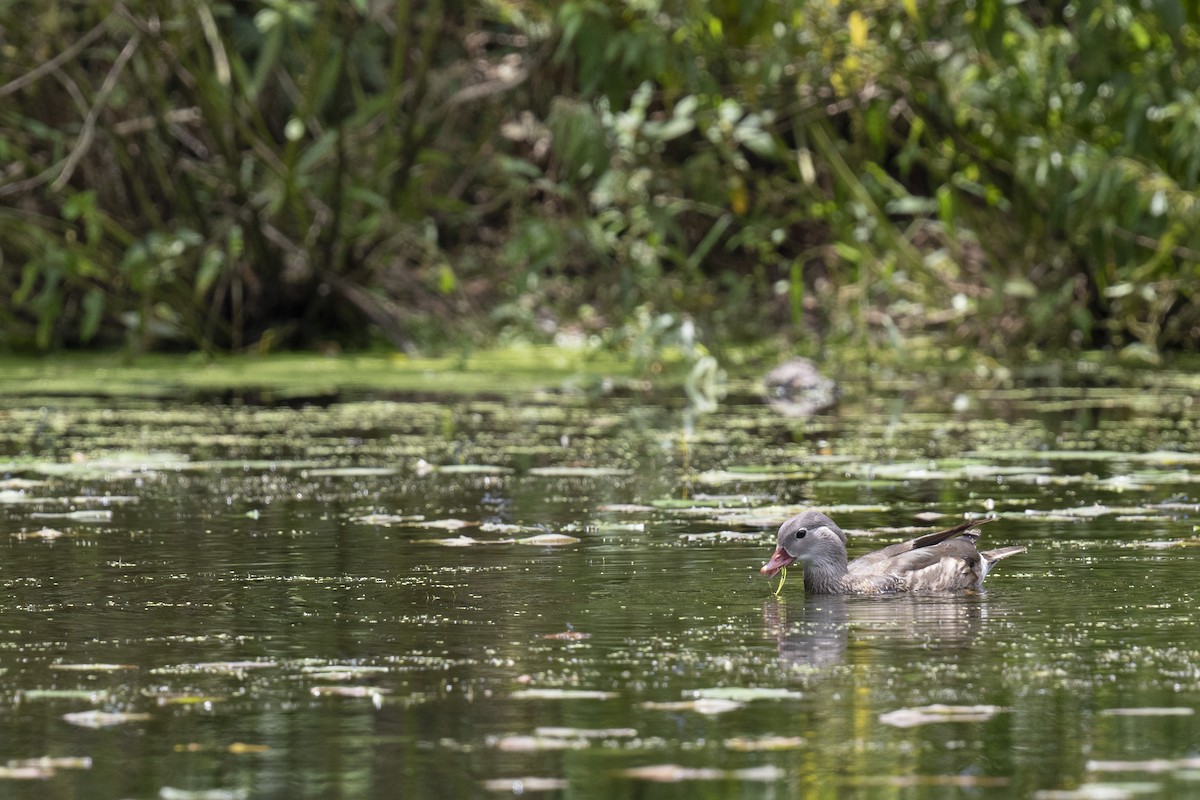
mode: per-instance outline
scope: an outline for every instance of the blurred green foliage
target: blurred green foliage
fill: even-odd
[[[1200,11],[1182,0],[1007,3],[1000,0],[568,0],[269,0],[262,2],[0,1],[0,347],[25,351],[124,342],[133,349],[237,350],[388,343],[406,349],[559,338],[638,350],[647,342],[682,342],[767,338],[803,348],[921,339],[1012,355],[1027,347],[1115,347],[1147,355],[1200,345]]]

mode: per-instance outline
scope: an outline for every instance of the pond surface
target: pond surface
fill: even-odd
[[[0,398],[0,708],[6,732],[0,747],[0,796],[40,798],[557,797],[583,798],[810,797],[1200,797],[1200,547],[1200,412],[1195,378],[1183,373],[1140,374],[1123,388],[1095,372],[1068,385],[1050,377],[968,389],[894,377],[848,387],[841,406],[807,421],[778,416],[753,383],[736,384],[715,413],[694,415],[680,397],[621,390],[593,397],[558,389],[476,396],[390,393],[263,404],[39,395],[36,384]],[[982,531],[987,545],[1030,548],[998,566],[980,595],[805,598],[797,568],[779,596],[760,573],[781,520],[806,506],[822,507],[851,532],[852,555],[978,514],[1002,517]]]

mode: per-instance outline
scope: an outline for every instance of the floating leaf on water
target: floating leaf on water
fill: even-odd
[[[852,779],[851,784],[857,786],[882,786],[903,788],[937,786],[960,787],[1001,787],[1009,785],[1009,779],[1001,776],[985,776],[969,774],[956,774],[952,775],[895,775],[859,776]]]
[[[1090,760],[1086,762],[1085,769],[1091,772],[1148,772],[1153,773],[1170,772],[1187,769],[1200,769],[1200,757],[1185,757],[1176,759],[1170,759],[1162,758],[1136,761],[1126,760]]]
[[[417,527],[434,528],[448,530],[456,530],[468,527],[479,526],[479,521],[469,521],[451,518],[446,519],[428,520],[423,520],[416,523]]]
[[[510,697],[520,699],[564,700],[581,699],[609,699],[617,697],[616,693],[607,691],[552,688],[530,688],[514,691]]]
[[[494,746],[501,751],[512,752],[528,752],[573,750],[586,749],[590,745],[586,739],[566,739],[551,737],[520,735],[500,737],[495,741]]]
[[[0,490],[0,505],[38,504],[51,503],[63,503],[67,501],[66,498],[55,498],[37,497],[26,494],[24,491],[8,490]]]
[[[1130,454],[1126,457],[1131,461],[1147,463],[1152,463],[1171,466],[1183,464],[1187,465],[1200,463],[1200,453],[1175,451],[1156,450],[1151,452]]]
[[[1161,792],[1162,786],[1156,783],[1087,783],[1073,789],[1036,790],[1032,796],[1034,800],[1134,800],[1140,794],[1157,794]]]
[[[150,719],[151,715],[146,713],[107,712],[95,710],[81,712],[73,712],[63,715],[62,719],[76,726],[96,729],[114,726],[131,722],[145,721]]]
[[[55,776],[55,769],[36,766],[0,766],[0,780],[30,780],[47,779]]]
[[[52,528],[43,527],[42,529],[32,532],[23,532],[13,533],[11,537],[21,540],[35,539],[46,540],[53,540],[68,535],[63,532]]]
[[[686,767],[675,764],[659,764],[621,770],[618,774],[633,779],[664,783],[670,783],[701,780],[722,780],[728,777],[727,770],[712,768],[698,768]]]
[[[500,792],[517,796],[532,792],[548,792],[565,790],[569,785],[567,779],[530,776],[516,778],[499,778],[482,781],[482,785],[487,791]]]
[[[786,774],[784,770],[772,764],[766,764],[755,767],[737,769],[730,772],[730,776],[737,779],[745,781],[768,782],[773,782],[781,780]]]
[[[72,454],[71,462],[77,464],[90,464],[96,466],[111,467],[116,466],[145,468],[174,466],[188,463],[191,459],[187,454],[164,451],[144,451],[129,450],[125,451],[114,451],[92,456],[80,453]]]
[[[94,763],[90,757],[72,757],[68,756],[56,757],[45,756],[40,758],[11,760],[7,762],[7,767],[13,769],[29,768],[55,770],[60,769],[90,769]]]
[[[29,515],[34,518],[51,519],[64,519],[79,522],[108,522],[112,520],[114,513],[110,510],[78,510],[71,512],[33,512]]]
[[[1161,550],[1192,546],[1200,544],[1200,540],[1194,539],[1162,540],[1134,542],[1119,542],[1115,543],[1117,547],[1132,549],[1142,549]],[[1138,519],[1133,521],[1162,521],[1158,520]],[[1118,518],[1119,521],[1131,521],[1128,519]]]
[[[654,508],[659,509],[690,511],[709,509],[721,509],[747,507],[755,504],[749,495],[729,495],[727,496],[711,496],[700,498],[662,498],[652,501]]]
[[[537,546],[559,546],[579,543],[581,539],[563,534],[541,534],[516,540],[517,544]]]
[[[709,781],[735,779],[746,781],[773,782],[781,779],[785,774],[783,770],[773,765],[766,765],[735,770],[728,770],[712,768],[695,768],[672,764],[661,764],[623,770],[619,774],[633,779],[664,783],[673,783],[687,781]]]
[[[1140,507],[1132,507],[1108,506],[1097,503],[1093,505],[1043,511],[1036,509],[1025,509],[1025,513],[1028,518],[1041,518],[1045,517],[1077,519],[1092,519],[1103,516],[1111,515],[1134,514],[1147,510]]]
[[[48,481],[37,480],[16,477],[7,479],[0,480],[0,490],[23,490],[37,488],[48,485]]]
[[[162,787],[159,791],[159,800],[246,800],[250,795],[249,790],[243,788],[229,789],[209,789],[191,790],[172,787]]]
[[[66,699],[98,704],[108,701],[108,692],[101,690],[44,689],[32,689],[19,692],[18,696],[20,700],[27,701]]]
[[[223,699],[218,697],[182,693],[144,691],[143,696],[152,697],[159,706],[173,705],[184,706],[198,706],[207,707]]]
[[[272,749],[269,745],[234,742],[227,746],[226,751],[232,754],[256,754],[268,752]]]
[[[313,696],[333,696],[353,698],[375,698],[392,692],[388,689],[369,686],[355,685],[323,685],[311,687],[310,692]]]
[[[638,734],[637,730],[632,728],[601,728],[597,729],[587,728],[555,727],[539,727],[535,729],[535,734],[540,737],[571,739],[608,739],[635,738]]]
[[[53,670],[84,672],[110,672],[126,670],[135,670],[139,668],[137,665],[127,664],[95,663],[56,663],[48,666]]]
[[[139,503],[142,498],[132,495],[81,495],[68,498],[69,503],[80,505],[91,504],[99,504],[104,506],[113,505],[126,505]]]
[[[724,748],[738,752],[777,751],[799,749],[807,743],[801,736],[765,736],[758,738],[737,737],[724,740]]]
[[[464,535],[465,536],[452,537],[437,539],[425,539],[419,540],[419,543],[434,544],[450,547],[464,547],[482,544],[509,543],[513,540],[504,540],[488,542],[474,539]]]
[[[593,523],[595,529],[599,531],[616,532],[626,531],[635,532],[641,532],[646,530],[646,523],[642,522],[631,522],[621,523],[602,520],[598,520]]]
[[[418,522],[424,519],[423,515],[416,514],[412,515],[378,514],[373,513],[350,518],[350,522],[379,526],[389,526],[404,523]]]
[[[543,477],[558,477],[562,478],[577,477],[619,477],[633,474],[632,470],[626,469],[606,467],[582,467],[559,466],[555,467],[536,467],[528,470],[528,475]]]
[[[513,524],[487,522],[479,525],[480,532],[502,534],[513,534],[537,529],[532,527]]]
[[[926,706],[900,709],[880,715],[879,719],[882,723],[902,728],[913,727],[927,724],[951,722],[980,722],[988,720],[997,713],[1006,709],[997,706],[987,705],[959,706],[937,704]]]
[[[684,694],[697,699],[717,699],[744,702],[761,699],[797,699],[803,696],[801,692],[779,688],[722,687],[721,687],[719,688],[708,688],[689,691]]]
[[[709,715],[724,713],[744,707],[744,703],[731,700],[715,698],[711,699],[705,698],[700,699],[668,702],[645,702],[641,704],[642,708],[653,710],[674,711],[694,711],[698,713]]]
[[[693,477],[696,482],[708,485],[719,485],[735,483],[803,480],[812,479],[814,473],[796,470],[766,471],[744,471],[728,469],[724,470],[708,470]]]
[[[198,672],[234,675],[238,676],[245,672],[255,670],[273,668],[278,666],[277,662],[265,661],[227,661],[225,662],[206,662],[188,663],[166,667],[162,667],[151,670],[151,674],[168,674]]]
[[[578,632],[572,630],[556,633],[546,634],[541,638],[549,639],[575,641],[584,640],[592,637],[591,633]]]
[[[386,467],[334,467],[332,468],[323,468],[309,469],[302,472],[302,477],[363,477],[388,476],[398,474],[398,469]]]
[[[442,474],[457,474],[470,475],[474,474],[491,475],[500,475],[512,473],[513,469],[509,467],[487,464],[452,464],[431,467],[430,471]]]
[[[358,676],[384,674],[393,670],[386,666],[347,664],[335,664],[307,664],[301,667],[299,671],[319,679],[330,679],[345,680],[344,676]]]
[[[735,541],[757,540],[762,536],[758,533],[742,532],[727,530],[698,534],[681,534],[680,538],[688,542],[720,541],[724,542]]]
[[[1115,708],[1103,709],[1099,713],[1104,716],[1148,717],[1159,716],[1192,716],[1196,712],[1190,707],[1130,707],[1126,708]]]

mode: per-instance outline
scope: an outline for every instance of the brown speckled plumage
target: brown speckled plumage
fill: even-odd
[[[805,590],[811,594],[876,594],[898,592],[939,592],[982,588],[983,579],[998,560],[1026,551],[1025,547],[1013,546],[984,551],[975,548],[979,535],[977,528],[993,519],[972,520],[943,531],[928,534],[874,551],[848,562],[845,533],[826,515],[815,511],[806,511],[785,521],[779,530],[778,546],[772,558],[760,571],[772,575],[797,560],[803,564]]]

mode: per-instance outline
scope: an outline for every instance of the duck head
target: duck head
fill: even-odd
[[[846,535],[829,517],[817,511],[805,511],[786,520],[781,526],[778,533],[778,545],[771,559],[761,567],[760,572],[770,577],[776,575],[780,570],[798,561],[808,561],[824,551],[840,549],[844,559]]]

